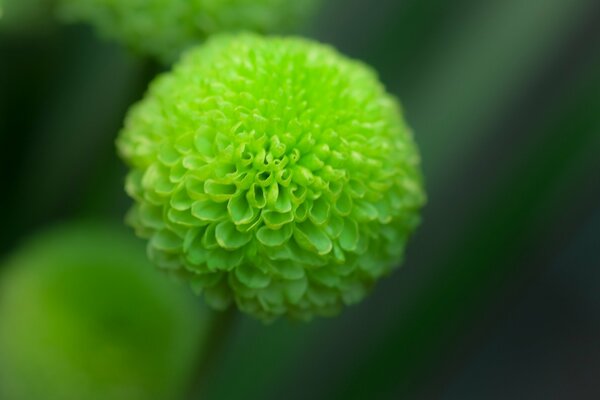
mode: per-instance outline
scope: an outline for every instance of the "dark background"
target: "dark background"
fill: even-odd
[[[281,321],[267,327],[242,315],[237,318],[219,361],[208,371],[208,399],[600,399],[600,2],[593,0],[329,0],[306,33],[374,66],[389,90],[399,96],[422,152],[429,197],[422,226],[412,241],[405,265],[382,282],[364,303],[347,309],[340,317],[300,324]],[[141,96],[156,66],[98,38],[85,26],[61,26],[43,17],[26,25],[0,31],[0,213],[0,256],[8,254],[26,235],[48,224],[77,217],[97,217],[120,220],[129,203],[122,190],[125,169],[114,154],[114,141],[128,106]]]

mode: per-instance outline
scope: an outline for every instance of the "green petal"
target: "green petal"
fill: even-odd
[[[329,253],[332,249],[332,242],[325,232],[309,222],[304,222],[304,223],[296,225],[294,235],[297,243],[301,246],[310,249],[314,249],[321,255]]]
[[[194,202],[189,196],[186,190],[183,187],[182,189],[175,191],[171,198],[170,203],[169,203],[172,208],[180,211],[189,210]]]
[[[212,157],[214,153],[212,149],[213,141],[215,134],[214,129],[208,126],[204,126],[198,130],[194,137],[194,147],[197,152],[202,155],[206,157]]]
[[[262,187],[256,184],[252,184],[246,195],[249,205],[255,208],[261,208],[265,207],[266,203],[267,203],[264,190]]]
[[[209,250],[209,253],[206,258],[207,262],[207,266],[210,271],[230,271],[239,266],[242,262],[244,258],[244,254],[242,250],[230,251],[219,249]]]
[[[356,250],[358,244],[359,238],[358,224],[354,221],[350,220],[345,220],[343,228],[339,240],[340,245],[344,250],[348,251],[352,251]]]
[[[308,288],[308,281],[306,277],[295,280],[286,280],[282,282],[284,288],[284,292],[289,302],[293,304],[297,304],[301,300],[305,294]]]
[[[234,184],[224,183],[209,179],[204,182],[204,190],[209,196],[213,201],[219,202],[228,200],[236,193],[237,189]]]
[[[374,205],[369,202],[365,201],[361,201],[356,203],[355,212],[356,218],[362,221],[370,221],[374,220],[378,218],[378,210]]]
[[[168,220],[176,224],[188,227],[192,227],[202,225],[202,222],[193,216],[189,210],[181,211],[171,208],[167,214]]]
[[[274,229],[278,229],[286,224],[288,224],[294,220],[294,216],[291,212],[285,213],[281,213],[273,211],[263,211],[261,215],[264,222],[269,228]]]
[[[153,247],[160,250],[170,252],[174,252],[181,249],[183,244],[183,240],[171,231],[165,229],[156,233],[152,238],[150,242]]]
[[[202,200],[194,202],[191,211],[193,216],[201,220],[206,221],[217,221],[222,219],[227,216],[227,205],[223,203],[216,203],[210,200]]]
[[[201,244],[207,249],[213,249],[219,247],[219,245],[216,239],[216,232],[215,234],[217,224],[215,223],[211,223],[213,224],[208,225],[205,230],[201,240]]]
[[[188,177],[185,181],[185,185],[187,192],[188,196],[196,200],[201,200],[206,198],[206,194],[204,188],[204,180],[194,177]]]
[[[245,196],[239,195],[230,199],[228,203],[227,209],[231,218],[233,222],[237,225],[245,224],[251,222],[255,218],[257,214],[257,210],[250,206]]]
[[[342,231],[344,226],[344,220],[341,218],[337,216],[332,216],[329,220],[327,225],[325,227],[327,234],[333,239],[334,239],[338,238]]]
[[[315,178],[314,177],[314,176],[310,170],[304,167],[298,165],[294,170],[293,179],[297,183],[302,186],[310,186],[313,182]]]
[[[364,197],[367,191],[367,189],[364,183],[356,179],[352,179],[349,183],[349,190],[352,195],[353,198],[360,198]]]
[[[345,253],[344,252],[337,243],[334,243],[333,250],[334,259],[339,263],[345,263],[346,261]]]
[[[277,266],[277,271],[281,277],[287,280],[295,280],[303,278],[305,275],[305,271],[301,264],[291,262],[287,262]]]
[[[291,224],[288,224],[279,229],[271,229],[267,227],[263,226],[257,231],[256,236],[259,241],[266,246],[273,247],[282,245],[288,241],[291,237],[293,233],[293,228]]]
[[[153,229],[158,230],[162,230],[165,225],[163,218],[162,208],[147,203],[143,203],[137,208],[138,212],[137,217],[141,219],[144,225]]]
[[[235,274],[239,281],[248,287],[254,289],[261,289],[267,287],[271,281],[271,277],[263,272],[259,269],[249,264],[244,264],[235,269]]]
[[[222,273],[205,273],[201,274],[197,274],[193,276],[190,280],[191,287],[198,296],[204,289],[216,286],[223,278],[224,274]]]
[[[309,211],[309,217],[313,223],[317,225],[321,225],[328,221],[329,216],[330,206],[329,202],[325,199],[321,197],[313,203],[313,207]]]
[[[312,201],[307,199],[303,202],[299,204],[297,208],[294,211],[294,218],[296,222],[301,222],[305,221],[308,216],[310,208],[312,207]]]
[[[325,267],[317,268],[309,271],[309,275],[312,279],[317,281],[323,285],[329,287],[335,287],[339,285],[340,281],[340,277],[331,268]]]
[[[301,204],[305,199],[307,195],[307,190],[305,186],[299,185],[292,185],[290,188],[290,192],[291,201],[295,203],[296,204]]]
[[[243,233],[238,231],[237,230],[234,224],[228,221],[224,221],[217,225],[216,229],[215,234],[216,239],[220,246],[226,249],[236,249],[240,248],[249,242],[252,238],[252,234],[247,232]]]
[[[337,211],[339,215],[344,216],[349,215],[352,210],[352,200],[350,196],[345,192],[342,192],[336,201],[334,207],[336,211]]]
[[[286,213],[291,211],[292,209],[292,205],[288,189],[284,187],[284,189],[279,191],[279,195],[273,207],[274,210],[282,213]]]
[[[270,185],[267,190],[267,203],[270,208],[274,208],[279,196],[279,186],[277,183],[273,183],[275,184]]]
[[[284,302],[284,294],[282,291],[281,287],[276,287],[273,285],[269,285],[269,286],[261,290],[258,294],[259,299],[264,307],[272,309],[273,305],[277,305],[281,306]]]
[[[181,154],[173,147],[169,145],[163,145],[160,149],[158,155],[158,160],[164,164],[168,166],[172,166],[176,164],[179,160],[181,158]]]
[[[201,265],[206,263],[207,258],[209,251],[205,247],[201,246],[199,242],[194,242],[189,248],[186,253],[186,256],[190,263],[194,265]]]

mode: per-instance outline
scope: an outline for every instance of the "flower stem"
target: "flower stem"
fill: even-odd
[[[188,394],[187,399],[194,400],[202,398],[201,394],[204,390],[207,379],[210,374],[214,369],[216,363],[225,346],[225,345],[233,330],[235,323],[237,312],[235,307],[231,307],[224,312],[214,312],[209,330],[204,342],[200,347],[200,352]]]

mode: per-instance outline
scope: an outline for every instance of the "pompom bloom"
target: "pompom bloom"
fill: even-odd
[[[148,250],[154,262],[189,279],[194,287],[202,291],[210,305],[223,308],[234,299],[241,310],[265,319],[283,315],[305,319],[315,315],[333,315],[344,305],[359,302],[376,281],[400,263],[407,238],[419,223],[419,211],[425,199],[420,177],[418,153],[395,99],[387,94],[370,68],[346,58],[327,46],[297,38],[265,38],[249,34],[240,36],[221,36],[188,53],[174,71],[156,79],[145,98],[131,110],[117,145],[121,155],[132,168],[127,180],[127,192],[136,200],[128,218],[140,236],[150,239]]]
[[[123,42],[135,50],[169,61],[176,59],[180,52],[191,45],[201,42],[211,35],[216,33],[246,30],[262,33],[270,33],[287,31],[296,27],[315,9],[316,0],[133,0],[58,0],[60,13],[66,20],[90,22],[98,28],[102,35]]]
[[[199,312],[193,298],[150,268],[143,246],[119,228],[94,225],[76,225],[52,230],[38,236],[12,256],[3,267],[0,284],[0,398],[4,400],[61,400],[70,399],[93,400],[169,400],[180,399],[191,373],[201,336],[206,333],[202,319],[203,313]]]

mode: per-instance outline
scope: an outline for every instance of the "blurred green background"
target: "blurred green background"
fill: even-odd
[[[203,399],[600,399],[600,109],[600,3],[596,0],[453,0],[329,0],[305,33],[373,66],[389,90],[399,96],[421,149],[429,196],[423,225],[411,243],[404,267],[380,283],[368,300],[345,311],[340,317],[300,324],[281,321],[268,326],[238,315],[219,355],[204,372]],[[6,256],[25,238],[48,223],[89,216],[120,222],[129,203],[122,189],[125,169],[115,155],[114,141],[128,106],[140,97],[157,67],[114,45],[99,41],[88,26],[60,26],[43,16],[0,29],[0,208],[4,217],[0,229],[0,256]]]

